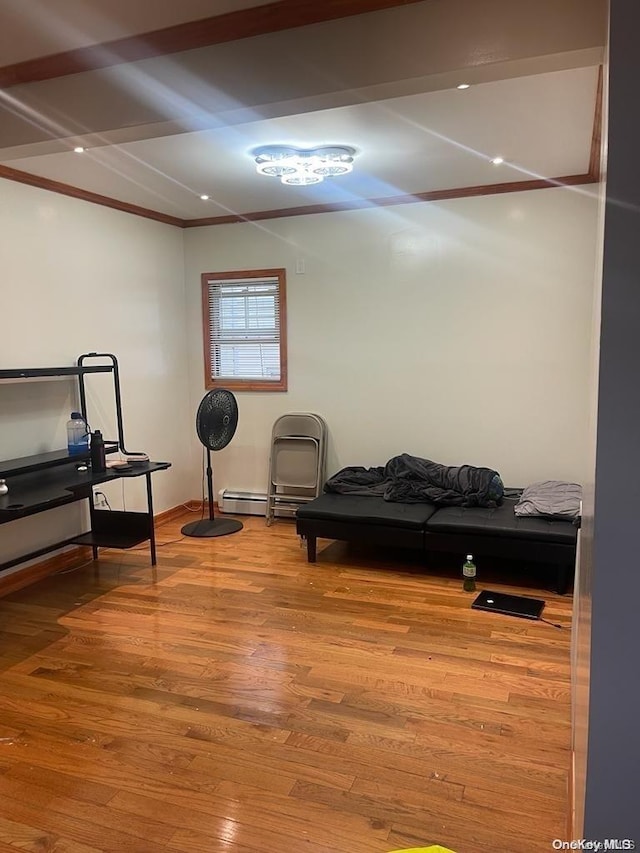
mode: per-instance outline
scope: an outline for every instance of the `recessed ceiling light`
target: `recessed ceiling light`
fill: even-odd
[[[201,200],[205,201],[209,200],[210,196],[206,194],[201,194],[203,195],[200,195]]]
[[[462,83],[458,85],[457,84],[457,89],[462,90],[468,89],[470,86],[470,84],[466,83]]]
[[[73,149],[75,153],[81,153],[85,152],[85,148],[81,146],[77,146]]]
[[[504,158],[499,156],[491,159],[491,163],[494,165],[500,165],[504,163]]]

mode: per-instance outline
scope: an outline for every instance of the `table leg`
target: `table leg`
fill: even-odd
[[[149,527],[149,534],[151,558],[152,565],[155,566],[157,562],[156,557],[156,550],[155,533],[153,509],[152,491],[151,482],[151,474],[146,472],[147,501],[148,505]]]
[[[89,506],[90,520],[90,524],[92,532],[94,529],[94,522],[95,518],[94,513],[95,510],[93,489],[90,489],[89,493],[87,497]],[[98,548],[95,544],[92,547],[92,557],[95,562],[98,558]]]

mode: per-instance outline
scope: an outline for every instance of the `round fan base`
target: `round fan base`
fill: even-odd
[[[216,537],[231,534],[240,531],[243,527],[242,523],[234,519],[218,518],[213,519],[204,519],[192,522],[182,527],[181,531],[183,535],[194,537]]]

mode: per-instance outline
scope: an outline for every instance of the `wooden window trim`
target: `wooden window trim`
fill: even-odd
[[[223,387],[232,391],[284,392],[288,390],[286,284],[286,270],[282,268],[272,269],[228,271],[201,274],[202,312],[204,353],[205,386],[207,390]],[[212,379],[209,303],[209,283],[216,280],[225,281],[248,278],[277,278],[278,284],[280,338],[279,343],[280,353],[280,380],[276,382],[264,380]]]

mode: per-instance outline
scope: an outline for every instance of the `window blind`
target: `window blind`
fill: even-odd
[[[209,312],[212,379],[279,381],[281,377],[280,350],[280,321],[279,282],[277,278],[209,280]]]

